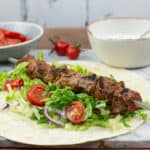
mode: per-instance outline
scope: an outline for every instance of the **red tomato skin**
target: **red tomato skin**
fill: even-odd
[[[61,56],[67,55],[66,54],[66,50],[69,44],[65,41],[64,40],[60,40],[56,42],[54,49],[55,49],[57,54]]]
[[[17,39],[21,40],[21,42],[23,42],[27,39],[26,38],[23,34],[16,32],[11,31],[7,31],[6,30],[5,35],[6,38]]]
[[[21,34],[17,32],[6,30],[5,31],[5,36],[9,38],[18,38]]]
[[[12,89],[18,88],[24,85],[24,82],[22,78],[16,78],[18,79],[11,80],[7,80],[4,85],[4,91],[8,91],[7,83],[8,85],[9,83]]]
[[[47,97],[43,95],[43,93],[45,90],[45,86],[41,84],[36,84],[34,85],[28,90],[27,94],[27,98],[29,102],[33,105],[42,107],[45,106],[45,102],[42,100],[46,98]]]
[[[73,123],[74,124],[79,124],[83,123],[86,111],[85,113],[85,107],[81,102],[76,100],[76,101],[71,102],[66,108],[66,115],[69,121]]]
[[[77,59],[79,55],[80,52],[78,48],[72,45],[68,46],[68,47],[66,51],[66,55],[71,59]]]

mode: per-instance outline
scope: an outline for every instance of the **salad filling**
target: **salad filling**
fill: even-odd
[[[55,62],[52,66],[45,63],[41,55],[39,60],[37,60],[32,56],[27,56],[20,60],[15,68],[12,72],[0,72],[0,90],[5,92],[6,96],[1,109],[3,111],[9,111],[14,112],[34,120],[39,124],[46,126],[50,128],[62,128],[70,130],[86,130],[90,127],[95,126],[99,126],[105,128],[110,128],[114,130],[120,127],[130,127],[129,122],[135,117],[139,117],[146,121],[147,115],[143,110],[132,103],[133,100],[142,101],[140,94],[137,92],[126,88],[123,82],[118,82],[111,74],[110,77],[105,77],[94,74],[89,71],[84,67],[77,65],[63,65]],[[49,68],[49,71],[45,70]]]

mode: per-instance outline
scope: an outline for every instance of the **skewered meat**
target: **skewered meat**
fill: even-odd
[[[65,66],[57,67],[53,65],[50,65],[43,61],[36,60],[33,56],[29,55],[19,60],[17,64],[26,61],[29,63],[27,67],[27,74],[28,74],[30,78],[39,78],[45,82],[51,82],[55,85],[59,84],[62,88],[69,86],[73,91],[78,93],[80,92],[84,92],[95,97],[95,98],[100,100],[107,99],[109,100],[110,109],[112,114],[118,114],[127,111],[131,112],[136,110],[140,108],[134,104],[134,101],[142,101],[142,99],[139,93],[135,91],[126,88],[123,81],[117,82],[112,81],[112,80],[107,77],[102,76],[98,77],[95,74],[83,75],[74,71],[74,70],[69,69]]]
[[[121,80],[121,82],[114,82],[107,77],[103,77],[101,76],[98,80],[96,87],[95,93],[95,97],[99,99],[111,99],[113,95],[113,94],[115,91],[119,91],[123,89],[124,88],[124,84]]]
[[[138,101],[142,101],[140,94],[137,92],[127,88],[122,89],[124,90],[117,92],[119,91],[114,92],[112,101],[111,110],[112,114],[117,114],[124,111],[129,110],[127,111],[132,112],[140,108],[138,107],[134,104],[134,100]]]

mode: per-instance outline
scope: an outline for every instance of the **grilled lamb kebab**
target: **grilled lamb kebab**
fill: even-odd
[[[69,69],[65,66],[57,67],[56,66],[47,64],[46,62],[37,60],[36,58],[30,55],[24,57],[17,62],[17,64],[26,61],[29,63],[27,67],[27,73],[31,79],[35,78],[39,78],[45,82],[50,82],[54,84],[55,85],[59,84],[62,88],[69,86],[72,90],[73,91],[77,93],[82,92],[86,93],[100,100],[108,99],[111,110],[111,114],[119,114],[125,111],[133,112],[134,111],[140,108],[134,104],[134,101],[142,101],[142,99],[139,93],[133,90],[126,88],[123,81],[117,82],[112,81],[110,78],[102,76],[99,77],[94,74],[84,75],[81,74],[71,69]]]

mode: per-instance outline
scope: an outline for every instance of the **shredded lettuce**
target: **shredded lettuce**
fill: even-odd
[[[39,61],[43,61],[44,60],[44,56],[42,52],[40,50],[38,53],[38,59]]]
[[[115,78],[111,73],[109,77],[113,82],[117,82],[116,78]]]
[[[89,74],[89,72],[86,67],[75,64],[68,64],[60,63],[56,61],[54,61],[53,64],[57,67],[58,67],[62,66],[67,65],[68,68],[73,70],[82,74],[87,75]]]
[[[47,101],[47,104],[49,107],[62,109],[64,107],[74,100],[75,98],[76,100],[76,96],[75,93],[73,93],[69,87],[67,87],[63,89],[56,89],[56,90],[51,92],[51,94],[50,98],[49,98],[45,101]]]
[[[86,67],[81,66],[79,65],[70,64],[66,65],[69,66],[67,67],[73,70],[82,74],[87,75],[89,74],[89,72]]]
[[[8,78],[9,78],[10,74],[9,72],[0,72],[0,91],[2,91],[4,86],[4,84]]]
[[[30,78],[28,77],[26,72],[26,68],[28,64],[28,62],[23,62],[21,63],[15,67],[16,68],[12,71],[14,72],[11,72],[10,77],[11,79],[15,79],[19,77],[23,78],[25,80]]]

